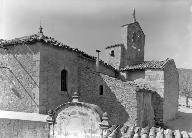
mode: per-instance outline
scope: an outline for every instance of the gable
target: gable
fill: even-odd
[[[59,42],[53,38],[52,37],[44,36],[45,35],[41,36],[40,34],[32,34],[34,35],[25,36],[20,38],[16,38],[11,40],[4,40],[0,41],[0,46],[4,48],[8,48],[10,46],[16,46],[20,44],[33,44],[37,42],[41,42],[42,43],[47,44],[56,48],[60,48],[65,49],[71,52],[73,52],[87,59],[95,62],[96,61],[96,57],[90,55],[76,48],[71,48],[71,47],[60,42]],[[117,69],[114,68],[110,65],[101,60],[100,59],[100,63],[110,69],[115,70]]]

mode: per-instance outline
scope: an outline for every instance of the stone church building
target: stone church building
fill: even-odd
[[[47,114],[48,110],[53,109],[64,103],[71,101],[74,93],[78,91],[79,101],[96,105],[102,109],[102,111],[107,112],[112,125],[113,124],[135,124],[141,126],[152,126],[164,123],[168,120],[175,118],[177,110],[179,90],[178,81],[178,74],[174,60],[168,58],[162,61],[144,61],[145,35],[139,23],[134,16],[134,21],[130,23],[121,26],[122,42],[119,44],[107,46],[105,51],[107,61],[105,62],[96,57],[90,55],[78,49],[71,47],[59,42],[53,38],[44,35],[41,25],[39,33],[10,40],[1,40],[0,45],[0,110],[31,113]]]

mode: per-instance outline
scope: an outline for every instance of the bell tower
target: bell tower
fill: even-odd
[[[122,25],[121,28],[121,34],[122,40],[121,44],[118,44],[106,47],[106,55],[107,63],[111,65],[117,69],[119,69],[123,68],[128,65],[131,65],[140,63],[144,61],[144,49],[145,39],[145,35],[142,30],[139,24],[136,19],[135,13],[135,9],[134,8],[133,15],[133,22],[128,24]]]
[[[133,22],[128,24],[122,25],[121,28],[122,43],[124,44],[126,51],[125,61],[125,65],[131,65],[140,63],[144,61],[144,49],[145,39],[145,35],[142,30],[137,20],[136,21],[135,10],[134,8],[133,15]]]

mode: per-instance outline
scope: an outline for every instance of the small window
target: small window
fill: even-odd
[[[99,88],[99,94],[102,95],[103,95],[103,85],[100,85]]]
[[[114,51],[113,49],[110,54],[110,55],[114,57],[115,56]]]
[[[61,71],[61,91],[67,91],[67,71],[65,69]]]

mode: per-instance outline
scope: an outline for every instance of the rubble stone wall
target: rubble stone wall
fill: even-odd
[[[0,109],[3,110],[17,111],[30,112],[38,112],[39,96],[39,74],[40,54],[39,50],[40,44],[38,43],[34,44],[26,45],[11,46],[7,47],[8,49],[9,50],[1,49],[0,50],[0,66],[1,64],[0,73]],[[2,67],[6,67],[7,68],[2,68]]]
[[[112,124],[125,124],[123,123],[130,124],[134,124],[136,120],[137,116],[137,106],[136,95],[135,91],[130,85],[126,83],[109,76],[93,72],[91,72],[88,68],[86,71],[86,68],[80,68],[85,70],[80,71],[81,80],[80,78],[80,101],[91,103],[98,105],[103,111],[108,113],[110,119]],[[99,90],[99,86],[102,85],[103,87],[103,95],[100,95]]]

